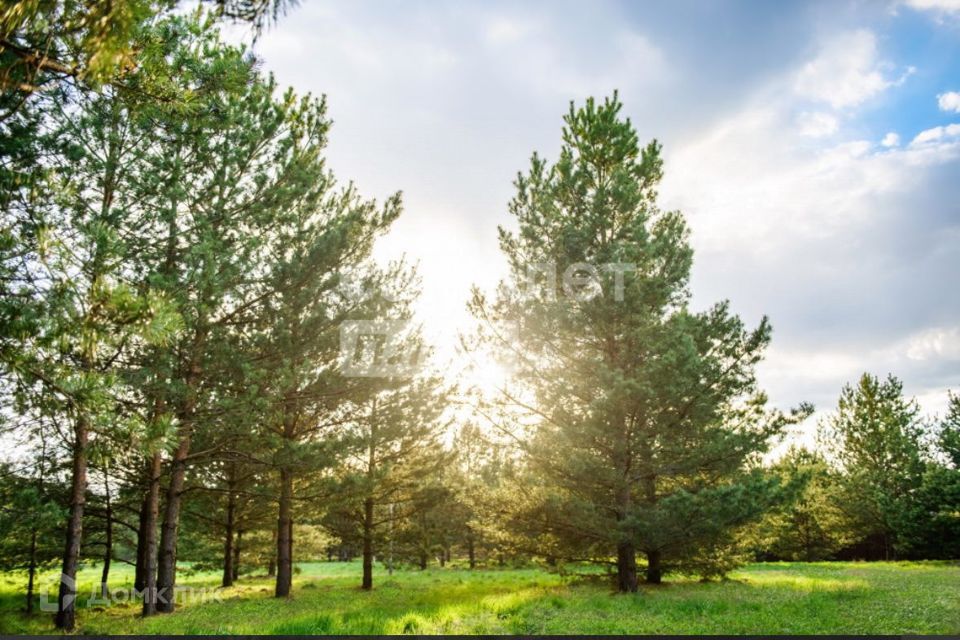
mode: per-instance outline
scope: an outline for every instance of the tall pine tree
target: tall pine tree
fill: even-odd
[[[641,148],[632,124],[621,116],[617,95],[600,103],[590,98],[582,108],[569,108],[558,162],[550,164],[535,154],[527,173],[519,175],[510,208],[517,230],[500,229],[500,244],[511,271],[492,302],[477,293],[471,305],[495,349],[513,354],[518,387],[505,393],[505,401],[525,414],[521,422],[532,424],[532,434],[521,438],[530,466],[548,494],[544,524],[572,557],[616,558],[619,591],[637,590],[636,552],[647,556],[647,581],[659,582],[664,569],[707,568],[733,528],[761,514],[777,493],[775,484],[752,469],[772,439],[792,417],[767,409],[753,372],[771,336],[766,318],[752,331],[722,302],[701,313],[690,310],[688,284],[693,256],[683,215],[658,209],[656,187],[662,176],[661,148],[655,141]]]

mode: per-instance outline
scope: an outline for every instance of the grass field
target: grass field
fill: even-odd
[[[185,604],[175,614],[140,620],[138,606],[128,603],[83,608],[78,617],[78,634],[170,633],[211,634],[234,633],[312,634],[427,634],[436,633],[615,634],[622,633],[775,634],[827,633],[864,634],[960,633],[960,565],[943,563],[756,563],[732,574],[730,582],[704,583],[676,578],[659,587],[643,588],[638,594],[616,595],[605,580],[558,576],[535,569],[398,571],[392,578],[379,571],[374,592],[359,591],[359,563],[305,563],[295,578],[294,598],[280,602],[272,598],[272,582],[265,577],[248,577],[222,592],[222,600]],[[51,614],[38,613],[28,618],[22,612],[24,575],[0,574],[0,634],[52,633]],[[179,585],[216,587],[219,577],[209,572],[180,577]],[[81,574],[81,601],[85,600],[99,571],[90,567]],[[118,570],[110,587],[129,586],[133,574],[125,567]]]

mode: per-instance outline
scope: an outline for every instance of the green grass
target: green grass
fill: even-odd
[[[373,593],[359,590],[359,563],[305,563],[295,578],[293,599],[279,601],[272,598],[272,582],[265,577],[245,578],[222,594],[222,601],[186,604],[173,614],[141,620],[137,604],[124,603],[81,609],[78,618],[78,632],[88,634],[166,633],[179,634],[271,633],[276,634],[499,634],[611,634],[644,633],[673,634],[947,634],[960,632],[960,564],[928,563],[772,563],[751,565],[733,574],[728,582],[704,583],[676,578],[666,584],[629,595],[613,594],[607,581],[565,578],[536,569],[477,570],[453,569],[396,572],[392,578],[378,570]],[[40,613],[28,618],[22,612],[23,574],[0,574],[0,633],[52,633],[51,614]],[[216,587],[219,578],[212,572],[180,576],[179,585]],[[81,573],[81,593],[90,594],[90,586],[100,575],[92,566]],[[133,575],[127,567],[117,570],[110,586],[129,585]]]

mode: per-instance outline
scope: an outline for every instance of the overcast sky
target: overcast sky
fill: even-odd
[[[805,399],[823,410],[834,406],[842,384],[865,371],[896,374],[929,411],[943,409],[947,389],[960,387],[960,0],[869,2],[481,2],[304,0],[260,38],[254,49],[282,84],[327,96],[333,126],[328,161],[341,180],[353,179],[364,194],[380,198],[401,189],[406,212],[378,251],[383,257],[405,253],[419,262],[423,280],[423,321],[436,341],[447,344],[466,317],[463,307],[472,283],[489,288],[505,271],[496,240],[496,225],[510,223],[506,210],[516,172],[525,169],[533,150],[554,159],[568,102],[609,95],[616,88],[643,140],[656,137],[664,144],[666,174],[660,195],[664,208],[681,208],[692,226],[695,251],[694,305],[701,308],[725,297],[751,324],[767,313],[774,327],[774,341],[760,376],[774,403],[785,408]]]

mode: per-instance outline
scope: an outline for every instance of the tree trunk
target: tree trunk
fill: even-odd
[[[197,399],[196,389],[201,379],[200,357],[206,341],[208,330],[201,317],[190,348],[190,357],[186,375],[183,380],[187,394],[176,412],[181,425],[178,430],[179,442],[173,456],[170,477],[161,529],[157,575],[156,611],[167,613],[173,612],[175,608],[175,600],[176,560],[181,499],[185,481],[187,459],[190,452]],[[171,235],[174,231],[175,215],[171,223]],[[172,234],[168,241],[175,242]],[[172,254],[168,254],[168,260],[172,260]]]
[[[28,570],[28,578],[26,610],[27,615],[32,614],[34,594],[38,564],[37,559],[37,541],[38,531],[35,527],[31,529],[31,535]],[[45,474],[44,464],[46,460],[46,440],[41,430],[40,436],[41,444],[37,482],[38,495],[43,499],[45,496],[44,480]]]
[[[633,544],[629,542],[622,541],[618,544],[617,551],[617,581],[618,591],[625,593],[629,593],[636,592],[638,588],[638,582],[635,550]]]
[[[156,611],[167,613],[175,611],[176,553],[181,500],[186,471],[186,459],[190,449],[191,438],[188,432],[182,435],[173,459],[161,531],[157,577]]]
[[[290,593],[292,581],[292,516],[291,512],[292,492],[292,472],[285,468],[281,468],[280,475],[280,483],[279,512],[277,530],[277,570],[275,592],[275,597],[287,597]]]
[[[145,519],[142,524],[143,536],[142,541],[144,562],[143,567],[143,583],[142,590],[144,594],[142,612],[144,617],[154,615],[157,611],[157,523],[159,512],[160,481],[162,470],[162,453],[158,451],[152,454],[149,472],[149,481],[145,501],[145,508],[142,514]]]
[[[362,527],[362,564],[363,568],[362,589],[371,591],[373,583],[372,573],[373,563],[373,557],[374,501],[373,496],[368,494],[364,502],[364,511]],[[368,459],[366,471],[368,484],[367,491],[372,492],[375,485],[375,478],[377,463],[376,457],[378,425],[376,419],[376,395],[371,402],[369,421]]]
[[[422,552],[419,558],[419,566],[420,570],[426,570],[428,561],[427,554]]]
[[[235,495],[231,488],[228,497],[228,502],[226,514],[226,529],[224,541],[223,569],[222,578],[222,586],[227,587],[232,586],[234,578],[234,558],[233,543],[234,527],[235,505]]]
[[[374,503],[373,498],[368,497],[364,502],[363,541],[363,546],[362,565],[363,569],[362,584],[362,589],[371,591],[373,584],[372,570],[373,566],[373,523]]]
[[[233,550],[232,580],[237,580],[239,576],[240,556],[241,552],[242,536],[243,531],[238,528],[236,535],[236,539]]]
[[[388,547],[388,553],[387,568],[389,576],[393,576],[394,566],[394,503],[390,502],[388,507],[389,513],[389,521],[388,534],[389,538]]]
[[[58,597],[58,609],[55,619],[55,626],[60,629],[73,630],[75,623],[76,577],[79,561],[82,537],[82,524],[86,492],[88,425],[85,417],[78,417],[74,424],[74,439],[70,507],[69,518],[66,530],[66,538]]]
[[[100,588],[101,597],[105,599],[109,596],[109,590],[108,583],[112,557],[113,535],[113,528],[112,507],[110,493],[109,478],[105,470],[104,475],[105,501],[105,546]]]
[[[37,536],[37,530],[32,528],[31,533],[28,572],[28,582],[26,598],[26,611],[27,615],[32,614],[33,608],[33,597],[37,564],[36,558]]]
[[[662,580],[661,557],[663,556],[659,550],[649,550],[646,552],[648,563],[646,574],[646,582],[649,584],[660,584]]]
[[[647,440],[643,450],[643,467],[648,470],[643,482],[644,492],[644,499],[649,509],[654,509],[658,501],[658,495],[657,491],[658,477],[654,471],[654,465],[651,442]],[[662,579],[661,559],[662,555],[660,549],[647,549],[646,553],[647,559],[647,568],[645,578],[646,584],[660,584]]]
[[[469,567],[471,570],[475,569],[476,563],[475,548],[475,544],[474,539],[472,533],[468,537],[467,541],[468,551],[468,559]]]
[[[206,335],[201,316],[194,334],[189,369],[184,380],[187,396],[177,412],[180,423],[178,430],[179,441],[172,460],[171,473],[161,527],[159,545],[155,554],[150,547],[156,546],[156,522],[159,518],[159,473],[152,474],[148,497],[152,502],[154,526],[148,529],[148,540],[153,537],[153,545],[148,544],[145,550],[146,558],[145,595],[142,615],[147,616],[160,612],[172,612],[175,605],[174,588],[175,584],[177,532],[179,521],[180,496],[184,481],[186,458],[189,452],[192,430],[191,423],[195,400],[193,394],[200,372],[198,353]],[[174,196],[166,215],[167,228],[166,255],[161,272],[168,277],[173,275],[177,266],[178,214],[179,198]],[[167,401],[161,396],[155,399],[155,416],[163,415]],[[178,149],[173,158],[176,180],[179,176],[181,163]],[[154,454],[152,468],[156,469],[161,458],[159,452]]]
[[[277,530],[274,526],[272,533],[272,551],[268,566],[268,577],[276,577],[277,559],[276,551],[277,537]],[[330,560],[328,552],[328,562]]]
[[[148,560],[146,552],[146,526],[149,518],[147,513],[150,507],[149,498],[149,477],[148,479],[148,487],[141,502],[138,521],[137,541],[134,588],[137,593],[142,593],[146,585],[146,567]],[[149,467],[146,472],[149,473]]]

